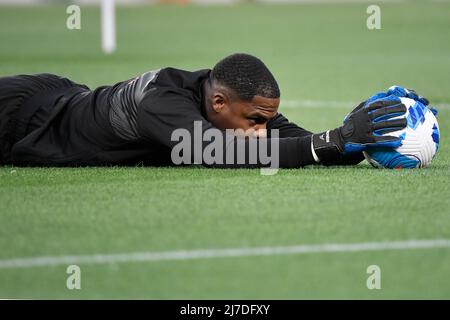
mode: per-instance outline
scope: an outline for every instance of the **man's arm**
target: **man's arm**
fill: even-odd
[[[242,167],[247,168],[268,167],[267,161],[261,158],[260,152],[255,153],[252,144],[256,139],[240,138],[219,130],[204,118],[190,99],[183,97],[183,92],[166,91],[162,88],[158,88],[143,99],[139,108],[137,117],[139,134],[146,139],[166,146],[173,150],[181,141],[173,138],[172,134],[178,129],[180,134],[187,133],[191,139],[190,144],[191,150],[189,151],[191,163],[198,163],[205,150],[212,142],[201,139],[201,146],[197,149],[199,136],[203,137],[207,131],[212,130],[220,131],[222,143],[223,157],[221,163],[206,163],[202,161],[203,165],[214,167],[229,168],[237,168]],[[278,138],[258,139],[264,142],[268,149],[266,154],[272,156],[272,151],[271,147],[274,142],[278,143],[278,166],[282,168],[296,168],[315,163],[311,148],[311,135],[287,135]],[[245,163],[239,163],[238,158],[244,157]],[[227,155],[232,155],[232,161],[227,161]],[[251,157],[255,161],[248,161]],[[283,132],[287,132],[287,126]],[[298,129],[291,127],[294,131]]]
[[[296,137],[312,137],[313,133],[305,129],[300,127],[296,124],[291,122],[285,117],[280,113],[275,117],[268,121],[267,128],[270,136],[270,129],[279,129],[279,138]],[[356,153],[342,155],[338,158],[333,161],[330,160],[320,164],[329,166],[334,165],[355,165],[359,163],[364,160],[364,156],[362,152],[358,152]]]
[[[204,118],[191,98],[191,93],[187,91],[180,91],[169,88],[159,88],[152,91],[142,100],[141,105],[138,109],[138,129],[141,137],[161,144],[170,148],[173,154],[174,148],[179,148],[180,137],[188,135],[188,140],[181,149],[183,161],[178,163],[190,164],[201,163],[208,166],[229,168],[246,167],[254,168],[259,167],[296,168],[319,162],[325,164],[356,163],[362,158],[355,155],[343,161],[345,154],[360,153],[368,147],[397,147],[402,144],[399,137],[379,134],[400,130],[406,126],[406,118],[391,119],[406,112],[406,108],[397,97],[371,103],[350,115],[347,121],[340,127],[317,134],[311,134],[300,128],[296,128],[286,120],[279,118],[279,124],[271,125],[271,129],[280,129],[282,137],[278,138],[274,137],[273,132],[270,138],[251,139],[247,138],[243,139],[219,130]],[[215,154],[213,161],[203,161],[206,151]],[[214,152],[211,151],[211,141],[219,141],[219,147],[214,144]],[[261,146],[266,146],[266,150],[262,152]],[[174,131],[179,135],[174,139]],[[258,140],[256,150],[254,140]],[[295,132],[300,136],[291,136]]]

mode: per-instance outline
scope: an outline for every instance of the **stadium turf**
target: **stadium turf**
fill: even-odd
[[[377,170],[364,163],[352,168],[328,168],[312,167],[296,170],[282,170],[275,176],[261,176],[258,170],[216,170],[200,168],[90,168],[48,169],[0,167],[0,264],[7,259],[49,256],[83,255],[204,249],[267,247],[332,243],[358,243],[429,239],[450,239],[450,139],[447,134],[450,129],[450,41],[450,2],[410,2],[394,4],[381,3],[382,30],[369,31],[366,27],[366,5],[352,4],[285,6],[258,6],[254,5],[201,7],[158,6],[119,8],[117,14],[119,50],[113,56],[104,56],[99,49],[99,11],[93,7],[82,8],[82,30],[70,31],[65,28],[65,7],[0,8],[0,75],[45,72],[58,73],[93,87],[113,83],[162,66],[172,66],[189,69],[210,67],[223,56],[238,51],[253,53],[265,61],[279,80],[282,92],[281,112],[304,127],[316,131],[337,126],[355,103],[395,83],[414,88],[440,107],[441,148],[431,167],[421,170]],[[450,298],[450,248],[255,256],[169,261],[80,264],[82,273],[81,290],[67,290],[65,265],[0,269],[0,298],[392,298]],[[367,290],[367,266],[380,265],[382,276],[382,290]]]

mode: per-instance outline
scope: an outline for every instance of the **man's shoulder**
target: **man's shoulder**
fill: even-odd
[[[190,71],[176,68],[172,67],[166,67],[159,70],[158,76],[155,83],[162,85],[176,87],[186,89],[197,90],[200,85],[208,78],[211,71],[210,69],[203,69],[194,71]]]
[[[175,74],[199,76],[209,75],[209,74],[211,71],[211,69],[204,69],[190,70],[182,69],[174,67],[169,66],[167,67],[161,68],[160,71],[166,73],[171,74]]]
[[[205,69],[194,71],[190,71],[179,69],[172,67],[167,67],[154,71],[148,72],[142,75],[138,81],[138,86],[141,90],[137,91],[143,93],[137,101],[139,104],[143,100],[143,104],[149,107],[159,105],[165,109],[169,107],[176,109],[176,107],[183,106],[185,107],[190,105],[195,107],[196,111],[200,111],[200,106],[202,102],[203,90],[203,82],[209,77],[210,69]]]

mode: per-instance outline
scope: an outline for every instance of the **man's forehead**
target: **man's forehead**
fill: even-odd
[[[254,96],[251,102],[251,106],[256,109],[259,110],[267,112],[276,112],[279,106],[280,100],[279,98],[268,98],[260,96]]]

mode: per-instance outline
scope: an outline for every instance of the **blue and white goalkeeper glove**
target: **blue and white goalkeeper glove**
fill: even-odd
[[[386,92],[381,92],[376,94],[372,96],[367,100],[360,104],[345,117],[344,122],[345,124],[346,119],[353,113],[366,105],[371,102],[375,101],[379,99],[387,99],[396,97],[401,98],[409,98],[419,102],[428,107],[433,113],[436,116],[438,112],[436,109],[429,105],[429,100],[422,96],[418,95],[416,91],[412,89],[407,89],[400,86],[394,85],[389,88]]]
[[[388,95],[395,95],[399,97],[404,97],[412,99],[421,103],[429,108],[436,117],[438,112],[434,107],[433,107],[429,105],[429,100],[426,98],[422,96],[418,95],[418,94],[415,90],[411,89],[407,89],[400,86],[394,85],[389,88],[387,92]]]
[[[311,147],[316,161],[324,162],[335,159],[344,154],[364,151],[369,147],[381,147],[396,148],[400,146],[402,142],[400,138],[383,134],[403,129],[407,124],[406,117],[400,117],[406,113],[406,108],[398,96],[390,95],[369,102],[365,102],[361,104],[347,116],[342,126],[332,130],[312,135]]]

